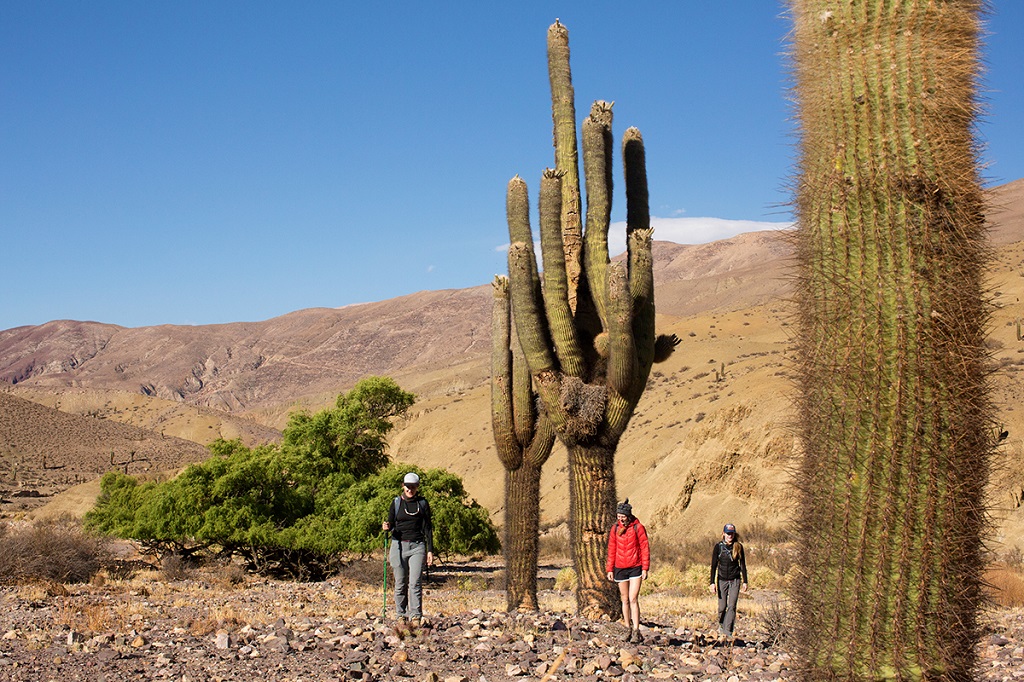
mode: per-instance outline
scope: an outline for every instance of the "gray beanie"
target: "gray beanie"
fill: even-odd
[[[622,503],[618,504],[617,508],[616,513],[625,515],[632,518],[632,508],[627,497]]]

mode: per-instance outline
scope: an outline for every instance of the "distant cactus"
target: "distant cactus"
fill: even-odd
[[[505,469],[505,515],[503,551],[506,565],[506,593],[508,610],[538,610],[537,585],[540,485],[541,471],[551,452],[556,437],[549,421],[536,407],[537,396],[532,390],[530,373],[517,340],[512,332],[511,311],[507,277],[496,277],[493,283],[491,404],[492,425],[498,456]]]
[[[587,199],[586,234],[580,230],[579,179],[567,29],[557,21],[548,31],[548,52],[556,151],[556,169],[545,171],[540,184],[539,229],[544,269],[541,277],[534,252],[526,183],[517,176],[508,185],[507,213],[511,242],[509,253],[510,292],[518,336],[545,415],[568,450],[570,474],[570,540],[578,581],[577,609],[584,614],[615,614],[619,607],[619,597],[605,578],[606,535],[614,520],[616,496],[613,454],[643,391],[655,356],[667,357],[678,341],[675,337],[655,338],[651,233],[643,142],[639,131],[632,127],[625,133],[623,147],[627,202],[627,261],[610,263],[607,246],[612,194],[612,104],[597,101],[583,125],[583,152]]]
[[[983,564],[981,534],[986,524],[983,496],[993,444],[993,415],[985,379],[984,210],[972,130],[975,112],[980,0],[897,0],[881,3],[858,0],[791,0],[801,143],[797,203],[800,417],[805,459],[797,475],[802,496],[798,509],[803,575],[796,581],[797,647],[809,680],[972,680]]]

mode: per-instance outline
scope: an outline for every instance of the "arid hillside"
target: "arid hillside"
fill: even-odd
[[[206,449],[199,443],[112,421],[66,413],[0,390],[0,498],[3,502],[0,512],[7,513],[33,507],[54,493],[82,483],[90,482],[112,469],[134,474],[154,474],[173,470],[208,456]]]
[[[388,374],[420,398],[393,436],[393,455],[400,461],[449,468],[464,477],[469,491],[501,521],[503,473],[491,439],[488,393],[490,286],[465,290],[419,293],[393,300],[338,309],[310,309],[258,323],[129,329],[93,323],[58,322],[0,332],[0,377],[17,395],[68,411],[126,421],[206,443],[196,420],[156,417],[170,404],[193,408],[197,420],[226,412],[280,429],[295,406],[322,407],[365,374]],[[655,366],[648,389],[622,442],[617,462],[618,489],[654,531],[674,539],[712,532],[724,522],[781,524],[793,499],[786,480],[797,446],[792,430],[791,333],[787,287],[792,265],[787,234],[765,231],[696,247],[659,242],[655,246],[659,333],[675,333],[684,341],[666,363]],[[1024,412],[1015,409],[1024,397],[1017,375],[1024,365],[1024,341],[1019,340],[1016,323],[1024,314],[1024,180],[992,190],[991,338],[994,397],[1001,413],[996,429],[1008,432],[994,463],[992,497],[999,547],[1024,546]],[[567,514],[564,450],[557,449],[544,471],[542,502],[544,524],[556,526]],[[113,395],[118,395],[117,409],[96,410]],[[205,429],[232,437],[226,425]]]

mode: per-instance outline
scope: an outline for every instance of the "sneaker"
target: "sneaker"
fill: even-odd
[[[643,638],[639,630],[635,630],[631,632],[629,640],[630,643],[639,644],[643,642]]]

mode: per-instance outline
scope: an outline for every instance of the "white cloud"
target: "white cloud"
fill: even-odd
[[[659,218],[655,217],[651,219],[655,240],[673,242],[679,244],[701,244],[730,238],[742,233],[759,231],[787,229],[792,227],[792,223],[743,220],[734,220],[706,217],[689,217]],[[609,231],[609,252],[613,256],[623,253],[625,249],[625,222],[616,222],[611,224]],[[508,243],[496,247],[496,251],[506,252],[509,247]],[[539,243],[535,243],[535,250],[539,254]]]
[[[654,229],[654,239],[681,244],[702,244],[727,239],[746,232],[786,229],[793,225],[789,222],[774,222],[743,220],[735,220],[707,217],[688,217],[662,218],[652,217],[651,224]],[[615,222],[609,227],[609,251],[613,256],[625,252],[625,222]]]
[[[435,270],[435,266],[433,265],[429,265],[426,270],[427,273],[431,273]]]

